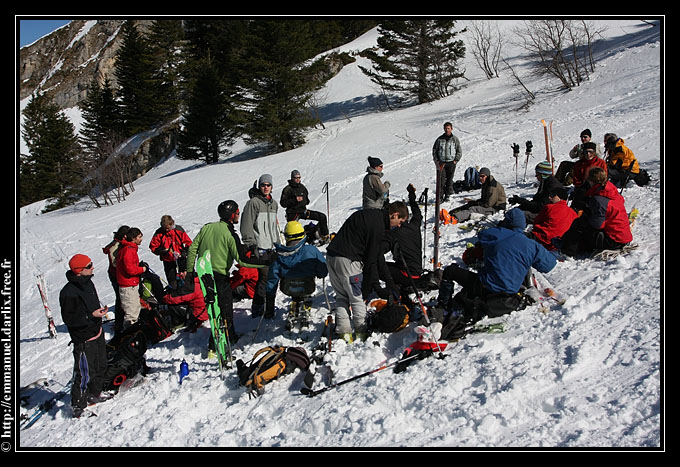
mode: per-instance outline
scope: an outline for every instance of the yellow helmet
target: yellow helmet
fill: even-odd
[[[297,221],[291,221],[286,224],[284,231],[284,235],[287,240],[296,240],[300,239],[304,237],[305,233],[303,226]]]

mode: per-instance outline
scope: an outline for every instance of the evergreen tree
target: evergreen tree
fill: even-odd
[[[180,101],[180,71],[182,56],[181,51],[184,44],[184,33],[181,20],[157,20],[152,23],[148,36],[148,41],[150,45],[150,51],[153,58],[153,74],[152,79],[154,83],[155,99],[160,117],[165,121],[171,120],[179,115]]]
[[[410,20],[406,21],[390,20],[381,23],[378,30],[380,34],[377,42],[380,51],[366,53],[373,63],[373,70],[361,66],[362,71],[385,90],[400,93],[416,98],[418,103],[430,102],[449,95],[452,80],[465,76],[464,71],[459,68],[458,62],[464,58],[465,52],[463,41],[455,38],[461,31],[454,31],[455,20]]]
[[[225,146],[231,145],[241,131],[240,122],[242,113],[239,109],[241,104],[239,86],[243,76],[234,64],[235,57],[240,49],[246,22],[239,20],[188,20],[184,22],[186,42],[183,64],[184,92],[185,108],[183,112],[182,125],[178,143],[178,157],[188,159],[203,159],[208,163],[216,163],[221,155],[229,152]]]
[[[74,127],[45,94],[36,94],[23,111],[24,119],[22,133],[30,154],[21,155],[20,168],[20,204],[23,205],[49,198],[56,198],[47,209],[54,209],[67,205],[73,195],[78,193],[82,175],[79,162],[80,149]]]
[[[186,109],[182,119],[182,127],[178,141],[178,157],[182,159],[204,159],[208,164],[218,162],[219,156],[225,152],[224,146],[232,144],[236,134],[236,127],[230,120],[229,116],[233,114],[234,110],[229,103],[229,99],[222,80],[214,61],[208,57],[201,61],[197,69],[197,76],[193,83]]]
[[[132,20],[127,20],[122,29],[123,39],[122,44],[116,56],[115,75],[118,83],[121,112],[126,136],[130,136],[139,132],[147,130],[163,120],[162,112],[156,99],[157,93],[157,82],[155,76],[154,60],[149,43],[140,33]]]
[[[80,140],[85,153],[85,159],[92,167],[96,167],[103,162],[101,158],[104,151],[108,151],[118,140],[123,133],[123,125],[119,107],[109,80],[105,80],[102,88],[95,78],[89,86],[86,99],[79,105],[84,122],[80,131]]]
[[[266,142],[275,152],[287,151],[304,144],[303,130],[313,125],[315,121],[306,105],[319,85],[311,74],[309,65],[303,62],[312,57],[316,45],[314,41],[313,30],[307,21],[297,20],[260,20],[251,22],[247,36],[244,60],[239,68],[249,80],[247,84],[249,116],[246,128],[247,142],[252,143]]]

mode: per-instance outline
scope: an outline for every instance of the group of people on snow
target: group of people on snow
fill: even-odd
[[[516,196],[506,199],[505,189],[486,166],[478,171],[481,196],[447,212],[444,208],[437,216],[446,223],[461,223],[480,216],[488,216],[507,210],[501,223],[478,233],[478,243],[463,254],[463,262],[473,269],[453,263],[424,281],[422,230],[423,218],[413,184],[407,185],[408,202],[389,200],[391,184],[384,180],[383,163],[378,157],[370,157],[363,182],[362,209],[351,214],[331,238],[326,214],[308,209],[309,195],[298,170],[293,170],[278,203],[273,196],[273,176],[263,173],[249,191],[243,210],[235,200],[226,200],[217,207],[218,220],[204,225],[193,240],[169,215],[164,215],[148,246],[162,262],[167,284],[159,303],[188,306],[186,329],[194,332],[208,317],[201,284],[195,268],[196,260],[210,250],[217,304],[231,345],[238,341],[238,331],[234,326],[234,300],[252,298],[251,317],[274,319],[276,293],[281,281],[291,278],[328,278],[335,293],[335,334],[350,342],[355,338],[365,339],[370,331],[367,315],[369,297],[376,295],[391,303],[400,303],[414,309],[409,295],[421,286],[438,291],[437,306],[443,312],[444,329],[465,325],[487,316],[498,316],[526,306],[522,291],[530,285],[527,280],[532,269],[542,272],[552,271],[561,255],[581,256],[597,250],[621,248],[633,240],[622,195],[617,190],[631,180],[643,185],[648,178],[623,140],[610,133],[605,136],[605,149],[591,141],[590,130],[583,130],[580,143],[568,153],[572,161],[562,162],[555,175],[548,160],[535,166],[538,190],[531,200]],[[60,293],[61,312],[74,344],[74,381],[71,401],[77,417],[86,406],[106,398],[102,390],[102,368],[106,366],[106,344],[101,322],[108,309],[101,306],[92,279],[94,264],[89,257],[79,254],[70,259],[66,285]],[[143,304],[139,291],[145,275],[152,273],[147,263],[140,262],[138,252],[144,236],[138,227],[121,226],[103,249],[109,260],[108,274],[115,293],[115,335],[120,335],[138,321]],[[446,202],[454,192],[454,173],[462,157],[461,143],[453,133],[452,123],[446,122],[443,134],[436,139],[432,153],[439,180],[440,202]],[[278,222],[279,203],[285,210],[286,225],[282,232]],[[317,221],[316,229],[308,230],[300,221]],[[317,247],[327,244],[325,256]],[[387,253],[392,254],[392,262],[384,260]],[[462,288],[455,294],[455,282]]]

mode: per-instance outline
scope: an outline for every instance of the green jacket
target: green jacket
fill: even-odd
[[[242,245],[239,238],[233,230],[233,226],[223,221],[220,221],[206,224],[202,227],[189,248],[187,256],[187,272],[194,272],[195,261],[197,257],[201,257],[208,249],[211,253],[211,260],[213,271],[227,276],[235,260],[240,266],[251,268],[259,268],[266,267],[266,264],[255,264],[243,261],[242,256],[245,257],[245,250]]]

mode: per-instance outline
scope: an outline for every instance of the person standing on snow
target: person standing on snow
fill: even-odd
[[[307,188],[301,183],[301,173],[297,170],[293,170],[288,184],[282,191],[280,201],[280,205],[286,209],[286,221],[303,220],[313,220],[318,222],[320,241],[322,245],[328,242],[329,234],[327,216],[321,212],[309,210],[307,206],[310,202]]]
[[[125,235],[129,230],[130,226],[124,225],[119,227],[117,231],[113,233],[114,239],[101,250],[108,256],[109,266],[107,272],[116,297],[114,311],[115,315],[114,328],[114,334],[118,334],[123,331],[124,315],[124,311],[121,303],[118,282],[117,284],[116,269],[118,250]]]
[[[186,274],[186,252],[192,241],[181,226],[175,224],[173,218],[169,215],[165,215],[161,217],[160,228],[156,230],[149,245],[150,251],[161,258],[168,283],[172,289],[177,289],[177,282],[178,272],[181,278]]]
[[[241,242],[235,228],[235,224],[239,223],[240,210],[237,203],[232,200],[227,200],[219,204],[217,209],[219,221],[206,224],[200,229],[188,251],[187,260],[187,276],[194,273],[196,259],[202,257],[206,251],[210,251],[218,305],[220,312],[218,319],[226,321],[230,342],[234,345],[238,339],[233,322],[233,299],[229,272],[234,262],[245,267],[267,269],[269,262],[253,258],[246,260],[246,248]],[[211,336],[210,342],[211,350],[214,343]]]
[[[252,250],[258,258],[269,258],[275,256],[275,244],[280,242],[280,234],[277,216],[278,204],[272,195],[273,183],[271,174],[262,174],[258,180],[257,185],[252,187],[248,193],[250,200],[245,204],[241,219],[241,234],[246,248]],[[267,309],[273,312],[275,296],[266,296],[266,289],[268,268],[261,268],[259,274],[255,295],[252,300],[251,315],[254,319],[264,313],[266,318],[270,319],[274,317],[273,313],[265,313]],[[267,302],[271,301],[271,305]]]
[[[59,300],[62,318],[68,330],[73,346],[74,366],[71,390],[71,404],[74,418],[80,418],[87,406],[109,399],[111,396],[102,392],[107,364],[106,342],[101,320],[109,309],[101,306],[95,286],[92,281],[94,270],[93,262],[87,255],[77,254],[69,260],[69,269],[66,273],[67,284],[60,291]]]
[[[356,337],[364,340],[368,337],[366,318],[367,308],[363,298],[363,276],[379,277],[377,270],[380,259],[384,262],[382,242],[387,231],[401,226],[408,219],[408,210],[404,202],[398,201],[389,204],[386,209],[366,209],[355,212],[346,220],[327,248],[327,263],[330,281],[336,296],[335,320],[336,324],[336,333],[349,342],[353,341],[355,332]],[[387,285],[390,294],[397,293],[394,283],[390,280]]]
[[[380,179],[384,176],[383,169],[383,162],[378,158],[368,157],[369,165],[366,170],[367,173],[363,180],[362,209],[381,209],[389,203],[389,195],[390,181],[382,182]]]
[[[437,169],[441,171],[440,186],[440,195],[441,201],[447,201],[454,191],[454,175],[457,164],[462,156],[462,151],[459,139],[453,134],[452,125],[449,121],[444,124],[444,133],[436,139],[432,149],[433,159]]]
[[[139,318],[141,307],[139,291],[140,277],[147,271],[148,267],[139,263],[138,250],[143,238],[143,234],[139,228],[131,227],[121,242],[121,246],[119,249],[116,270],[116,274],[122,306],[124,310],[124,329],[135,323]]]

